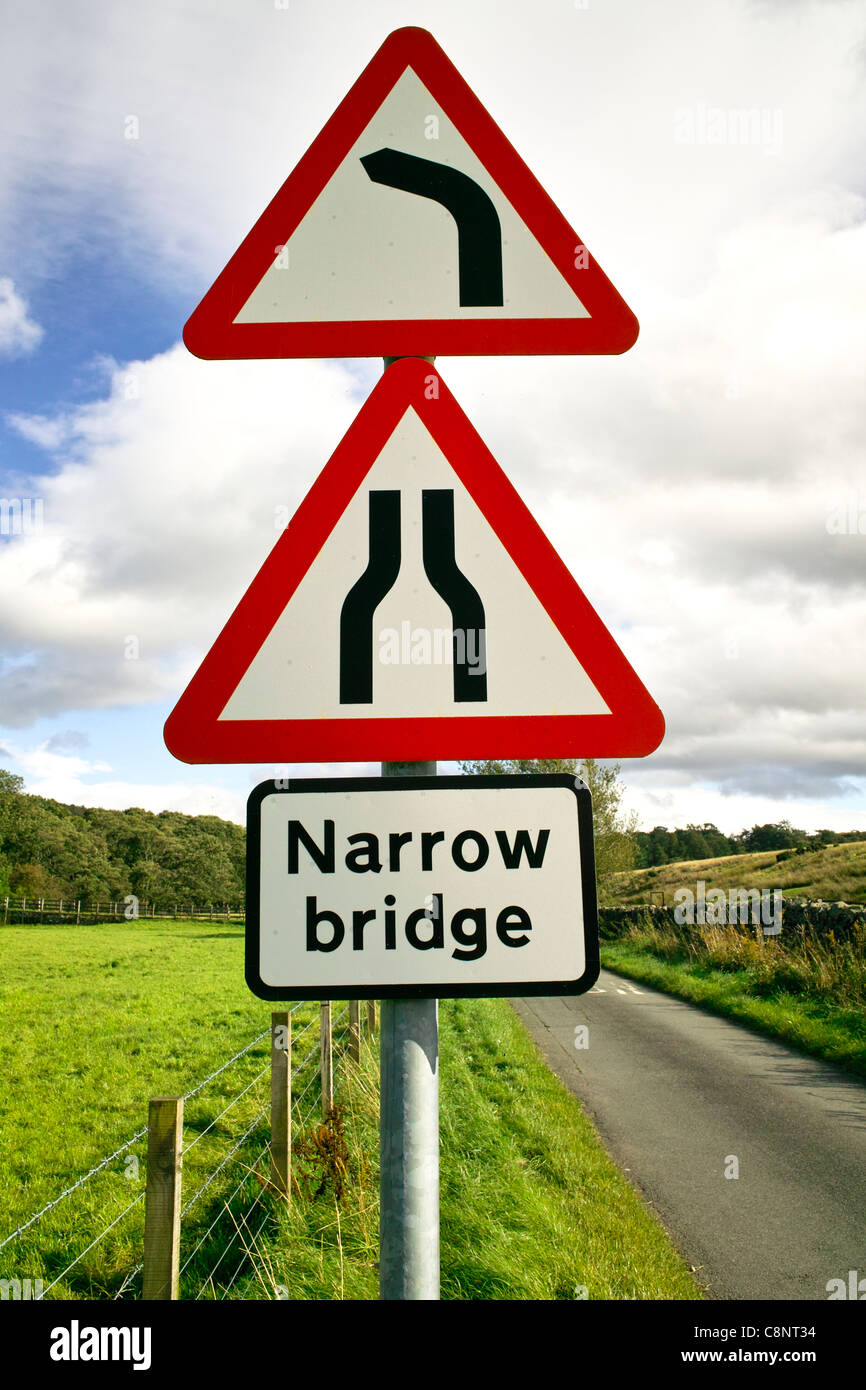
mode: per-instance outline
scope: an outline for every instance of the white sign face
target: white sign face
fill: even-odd
[[[312,780],[262,783],[249,797],[247,837],[247,984],[262,999],[320,998],[582,993],[594,984],[599,971],[590,795],[578,778],[550,775]]]
[[[235,319],[240,324],[399,319],[536,319],[588,317],[588,311],[481,162],[411,68],[406,70],[293,233],[277,227],[279,252]],[[444,204],[450,189],[437,193],[437,183],[459,172],[466,184],[455,182],[454,199],[474,190],[474,199],[468,206],[477,218],[476,202],[487,208],[493,245],[481,244],[477,251],[487,265],[494,254],[502,262],[497,294],[470,294],[470,303],[461,303],[461,278],[458,273],[458,222]]]
[[[413,26],[390,34],[251,230],[184,327],[184,342],[204,358],[389,356],[457,354],[620,353],[634,345],[638,320],[431,35]]]
[[[664,718],[611,636],[437,373],[426,360],[405,358],[388,368],[250,586],[165,724],[168,749],[187,762],[301,762],[396,761],[490,757],[643,756],[659,745]]]
[[[415,410],[408,408],[220,714],[220,722],[336,719],[350,714],[355,719],[540,715],[606,715],[608,706]],[[366,612],[350,622],[344,612],[361,575],[391,547],[399,558],[371,623]],[[458,620],[429,578],[430,553],[446,556],[451,552],[467,593],[477,594],[477,604]],[[369,680],[362,690],[357,675],[369,662]],[[463,639],[455,661],[455,634]]]

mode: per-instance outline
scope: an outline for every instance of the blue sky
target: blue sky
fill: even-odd
[[[669,733],[656,755],[623,766],[629,801],[645,826],[712,820],[728,831],[768,819],[866,829],[866,475],[863,468],[866,268],[865,35],[855,0],[779,4],[736,0],[511,4],[379,6],[156,2],[145,7],[94,0],[83,13],[56,2],[11,12],[0,67],[0,495],[41,500],[44,525],[38,533],[0,536],[0,748],[31,790],[61,799],[242,815],[246,791],[273,768],[181,766],[163,748],[161,729],[167,713],[276,539],[277,509],[297,506],[374,385],[378,362],[200,363],[180,343],[184,321],[389,30],[417,22],[431,29],[640,317],[639,344],[622,359],[442,359],[442,374],[665,712]]]

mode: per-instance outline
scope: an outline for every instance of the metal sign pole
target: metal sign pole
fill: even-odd
[[[438,1300],[440,1275],[439,1226],[438,999],[385,999],[381,1001],[380,1059],[380,1238],[379,1295],[381,1300]],[[436,776],[437,762],[383,762],[382,776]],[[399,358],[385,357],[384,370]]]
[[[438,999],[382,999],[381,1004],[380,1061],[380,1238],[379,1295],[381,1300],[439,1300],[439,1135],[438,1092]],[[382,776],[435,776],[436,762],[382,763]]]

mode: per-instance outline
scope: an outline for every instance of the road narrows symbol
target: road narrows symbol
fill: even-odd
[[[438,374],[436,399],[430,396],[430,362],[408,357],[388,369],[242,598],[166,722],[168,750],[186,762],[311,762],[427,759],[433,749],[440,759],[495,757],[505,745],[523,755],[643,756],[657,746],[665,729],[662,714]]]
[[[455,703],[487,701],[486,650],[486,623],[483,603],[477,591],[457,565],[455,550],[454,489],[426,489],[422,491],[422,554],[424,569],[431,586],[450,608],[452,623],[453,696]],[[396,582],[401,566],[401,493],[397,490],[371,490],[368,495],[369,521],[369,558],[367,568],[349,591],[340,610],[340,704],[369,704],[373,702],[373,621],[377,607]]]
[[[455,554],[454,493],[451,489],[424,489],[422,495],[423,561],[425,572],[432,586],[450,608],[452,620],[453,666],[453,693],[455,703],[487,701],[486,651],[486,623],[483,603],[478,593],[457,565]]]
[[[460,170],[386,147],[360,158],[362,165],[373,182],[439,202],[454,218],[458,235],[459,299],[461,307],[503,306],[502,238],[500,221],[493,202],[480,185]]]
[[[340,704],[373,703],[373,619],[376,608],[393,586],[399,573],[401,560],[400,511],[400,490],[371,490],[369,494],[369,559],[367,568],[348,593],[342,605],[340,623]]]

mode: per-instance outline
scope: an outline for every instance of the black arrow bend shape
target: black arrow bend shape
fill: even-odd
[[[360,158],[365,171],[373,182],[428,198],[440,203],[455,219],[458,235],[459,299],[461,307],[503,306],[502,238],[500,221],[494,205],[487,193],[470,177],[455,168],[388,148],[383,148]]]

